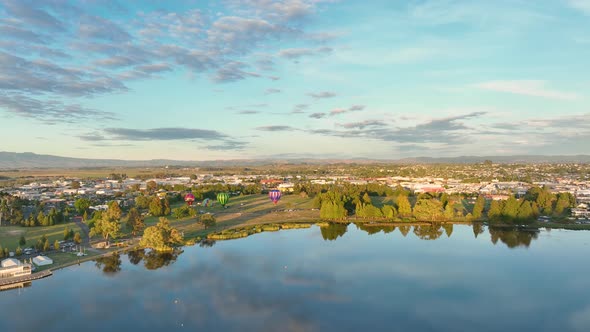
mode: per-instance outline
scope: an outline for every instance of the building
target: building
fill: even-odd
[[[23,263],[16,259],[12,258],[8,258],[1,262],[0,273],[0,278],[4,278],[17,277],[26,275],[30,275],[32,270],[30,264]]]

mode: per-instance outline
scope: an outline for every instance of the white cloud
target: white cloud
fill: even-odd
[[[516,94],[561,100],[575,100],[579,98],[577,94],[569,92],[554,90],[546,87],[546,81],[540,80],[495,80],[475,84],[474,86],[480,89],[499,92],[504,92]]]
[[[590,0],[569,0],[568,3],[572,8],[579,10],[585,13],[586,14],[590,15]]]

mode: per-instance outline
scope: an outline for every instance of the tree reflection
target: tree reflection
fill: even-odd
[[[538,230],[529,229],[509,228],[499,228],[489,227],[489,231],[491,236],[491,240],[494,245],[497,244],[498,240],[505,244],[510,248],[515,248],[521,246],[525,247],[529,247],[533,239],[537,239],[539,232]]]
[[[149,270],[155,270],[173,263],[183,251],[179,249],[174,250],[170,252],[160,252],[153,250],[148,250],[142,249],[140,250],[135,250],[127,252],[128,257],[131,264],[136,265],[143,261],[144,263],[144,267]]]
[[[451,233],[452,235],[454,225],[451,223],[446,223],[442,225],[442,226],[448,238],[449,237],[450,239]]]
[[[216,241],[214,240],[205,238],[199,242],[199,246],[203,248],[209,247],[213,247],[215,245]]]
[[[403,225],[398,227],[400,231],[401,235],[402,234],[405,238],[411,229],[411,226],[407,225]]]
[[[476,239],[480,233],[481,234],[484,233],[485,229],[483,223],[479,222],[475,222],[472,224],[473,232]]]
[[[381,232],[382,230],[385,234],[393,232],[396,228],[395,226],[385,226],[381,225],[375,226],[369,224],[365,224],[360,223],[356,224],[355,224],[357,228],[366,232],[370,235],[372,235]]]
[[[183,252],[179,248],[170,252],[159,252],[152,250],[145,254],[144,259],[144,267],[149,270],[155,270],[171,264],[177,260],[178,256]]]
[[[108,256],[95,259],[95,265],[98,269],[102,269],[105,274],[111,275],[116,273],[120,271],[122,262],[118,253]]]
[[[348,225],[349,224],[331,223],[329,225],[324,227],[320,227],[321,233],[324,240],[328,240],[332,241],[338,239],[336,238],[341,237],[346,233]]]
[[[423,240],[435,240],[439,238],[443,233],[442,226],[439,224],[434,224],[432,225],[422,225],[414,226],[413,233],[419,238]]]

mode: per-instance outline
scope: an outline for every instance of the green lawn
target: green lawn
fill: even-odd
[[[79,227],[74,223],[69,223],[65,224],[61,224],[52,226],[38,227],[4,226],[0,227],[0,245],[4,248],[8,247],[10,251],[15,251],[19,243],[20,235],[24,234],[27,243],[21,248],[34,246],[38,239],[40,239],[44,234],[48,239],[52,246],[55,240],[63,240],[63,233],[65,228],[68,227],[76,232],[80,232]]]

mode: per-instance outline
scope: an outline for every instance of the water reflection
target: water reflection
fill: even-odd
[[[524,247],[528,248],[533,240],[538,238],[539,230],[533,229],[505,228],[498,228],[490,227],[489,230],[491,236],[491,240],[494,245],[497,244],[498,240],[507,245],[509,248]]]
[[[320,226],[321,233],[324,240],[328,240],[332,241],[337,239],[338,237],[342,237],[347,231],[348,224],[332,223],[327,226],[321,227]]]
[[[180,248],[170,252],[159,252],[151,250],[134,250],[127,253],[130,263],[134,265],[138,265],[142,260],[144,263],[144,267],[149,270],[155,270],[163,267],[168,266],[175,262],[179,256],[183,252]]]
[[[121,271],[121,266],[122,262],[118,253],[108,256],[99,258],[95,260],[95,265],[97,268],[102,270],[105,274],[109,275],[113,275],[120,271]]]
[[[447,238],[451,237],[453,233],[455,225],[451,223],[435,223],[426,225],[398,225],[400,226],[377,224],[355,223],[356,228],[365,232],[369,235],[377,234],[382,232],[386,234],[391,233],[398,229],[402,236],[406,237],[411,230],[418,239],[429,241],[440,239],[445,233]],[[539,231],[535,229],[521,228],[516,227],[508,228],[490,227],[488,230],[491,237],[491,241],[495,246],[499,241],[505,244],[509,248],[523,247],[528,248],[533,240],[538,238]],[[327,241],[333,241],[342,236],[346,233],[348,225],[339,223],[333,223],[320,228],[323,239]],[[474,223],[471,226],[473,231],[474,239],[485,232],[486,228],[482,223]]]

